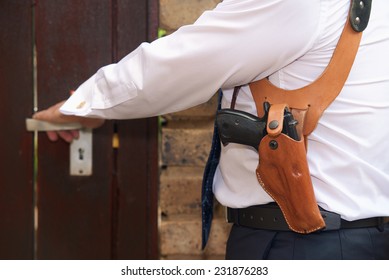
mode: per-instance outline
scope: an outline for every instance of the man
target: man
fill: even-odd
[[[235,108],[256,115],[256,109],[248,84],[267,77],[272,84],[285,89],[301,88],[311,83],[322,74],[330,60],[348,16],[350,0],[225,0],[212,11],[207,11],[192,25],[182,27],[176,32],[150,44],[144,43],[118,63],[104,67],[79,87],[68,100],[36,114],[33,118],[55,122],[78,121],[89,127],[97,127],[106,119],[126,119],[147,117],[185,109],[207,101],[219,87],[223,89],[222,107],[229,107],[232,99],[232,91],[235,86],[242,85]],[[389,213],[389,128],[386,123],[389,113],[389,28],[389,1],[375,0],[372,7],[369,25],[363,34],[359,50],[348,78],[340,94],[324,113],[314,131],[309,135],[307,157],[316,200],[321,210],[340,215],[342,224],[362,225],[355,228],[345,228],[302,234],[291,231],[255,228],[234,224],[227,245],[227,258],[238,259],[389,259],[389,227],[385,220]],[[240,144],[230,144],[222,148],[220,162],[215,174],[213,190],[218,201],[229,208],[238,209],[260,205],[273,205],[274,201],[259,184],[255,172],[258,162],[258,154],[256,150]],[[75,137],[77,132],[60,132],[59,136],[68,141]],[[364,220],[380,216],[373,225],[367,225]],[[48,135],[53,141],[59,137],[55,132]]]

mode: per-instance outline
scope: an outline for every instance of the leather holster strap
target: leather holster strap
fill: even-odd
[[[305,136],[309,135],[315,128],[321,115],[338,95],[342,89],[347,79],[357,53],[362,35],[362,32],[356,32],[352,27],[350,20],[347,20],[344,28],[332,57],[328,65],[322,74],[312,83],[304,87],[292,90],[288,90],[275,86],[266,78],[250,83],[250,89],[256,104],[258,116],[264,116],[263,103],[268,101],[271,105],[275,104],[286,103],[294,115],[294,110],[301,111],[305,111],[304,121],[298,120],[304,127],[298,126],[298,130],[302,129],[302,134]]]
[[[275,203],[265,205],[253,206],[246,208],[232,209],[234,208],[227,208],[227,221],[238,225],[258,229],[277,231],[291,231],[288,226],[280,209]],[[325,220],[326,226],[322,231],[357,228],[376,227],[383,230],[383,225],[389,222],[389,217],[377,217],[364,219],[353,221],[348,221],[341,219],[340,215],[338,214],[323,210],[320,211],[324,220]]]

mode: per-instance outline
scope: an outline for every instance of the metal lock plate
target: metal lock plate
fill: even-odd
[[[37,120],[33,119],[26,119],[26,125],[27,131],[44,131],[67,130],[72,130],[79,129],[80,133],[79,139],[75,140],[70,144],[70,176],[92,176],[92,134],[92,129],[83,128],[80,124],[76,123],[62,124],[55,124],[47,122]]]
[[[79,139],[73,141],[70,146],[70,176],[92,176],[92,129],[88,129],[84,128],[84,129],[80,130],[80,135]]]

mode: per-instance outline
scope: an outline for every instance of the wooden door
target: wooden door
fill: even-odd
[[[3,99],[0,104],[1,148],[0,181],[0,259],[141,259],[158,258],[157,229],[157,139],[158,127],[156,118],[127,121],[109,121],[102,127],[93,131],[93,176],[69,176],[69,145],[63,142],[51,143],[42,132],[35,137],[33,133],[25,131],[25,118],[30,117],[35,108],[41,109],[67,98],[70,90],[74,89],[103,66],[117,61],[144,41],[156,38],[157,20],[157,0],[1,0],[0,5],[0,91]],[[120,147],[111,145],[115,136],[119,139]]]

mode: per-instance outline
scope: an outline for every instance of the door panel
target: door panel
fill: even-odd
[[[95,131],[93,139],[93,176],[69,176],[69,148],[67,143],[50,143],[42,132],[39,137],[38,168],[38,204],[39,214],[38,247],[37,258],[42,259],[69,259],[73,258],[90,259],[105,259],[110,257],[111,220],[110,215],[110,189],[111,159],[112,147],[110,138],[112,133],[108,124],[102,128]],[[68,97],[70,90],[75,88],[96,71],[100,67],[111,62],[111,3],[107,1],[87,1],[71,0],[59,6],[59,1],[40,1],[36,6],[36,38],[38,69],[38,103],[40,108],[44,108]]]

